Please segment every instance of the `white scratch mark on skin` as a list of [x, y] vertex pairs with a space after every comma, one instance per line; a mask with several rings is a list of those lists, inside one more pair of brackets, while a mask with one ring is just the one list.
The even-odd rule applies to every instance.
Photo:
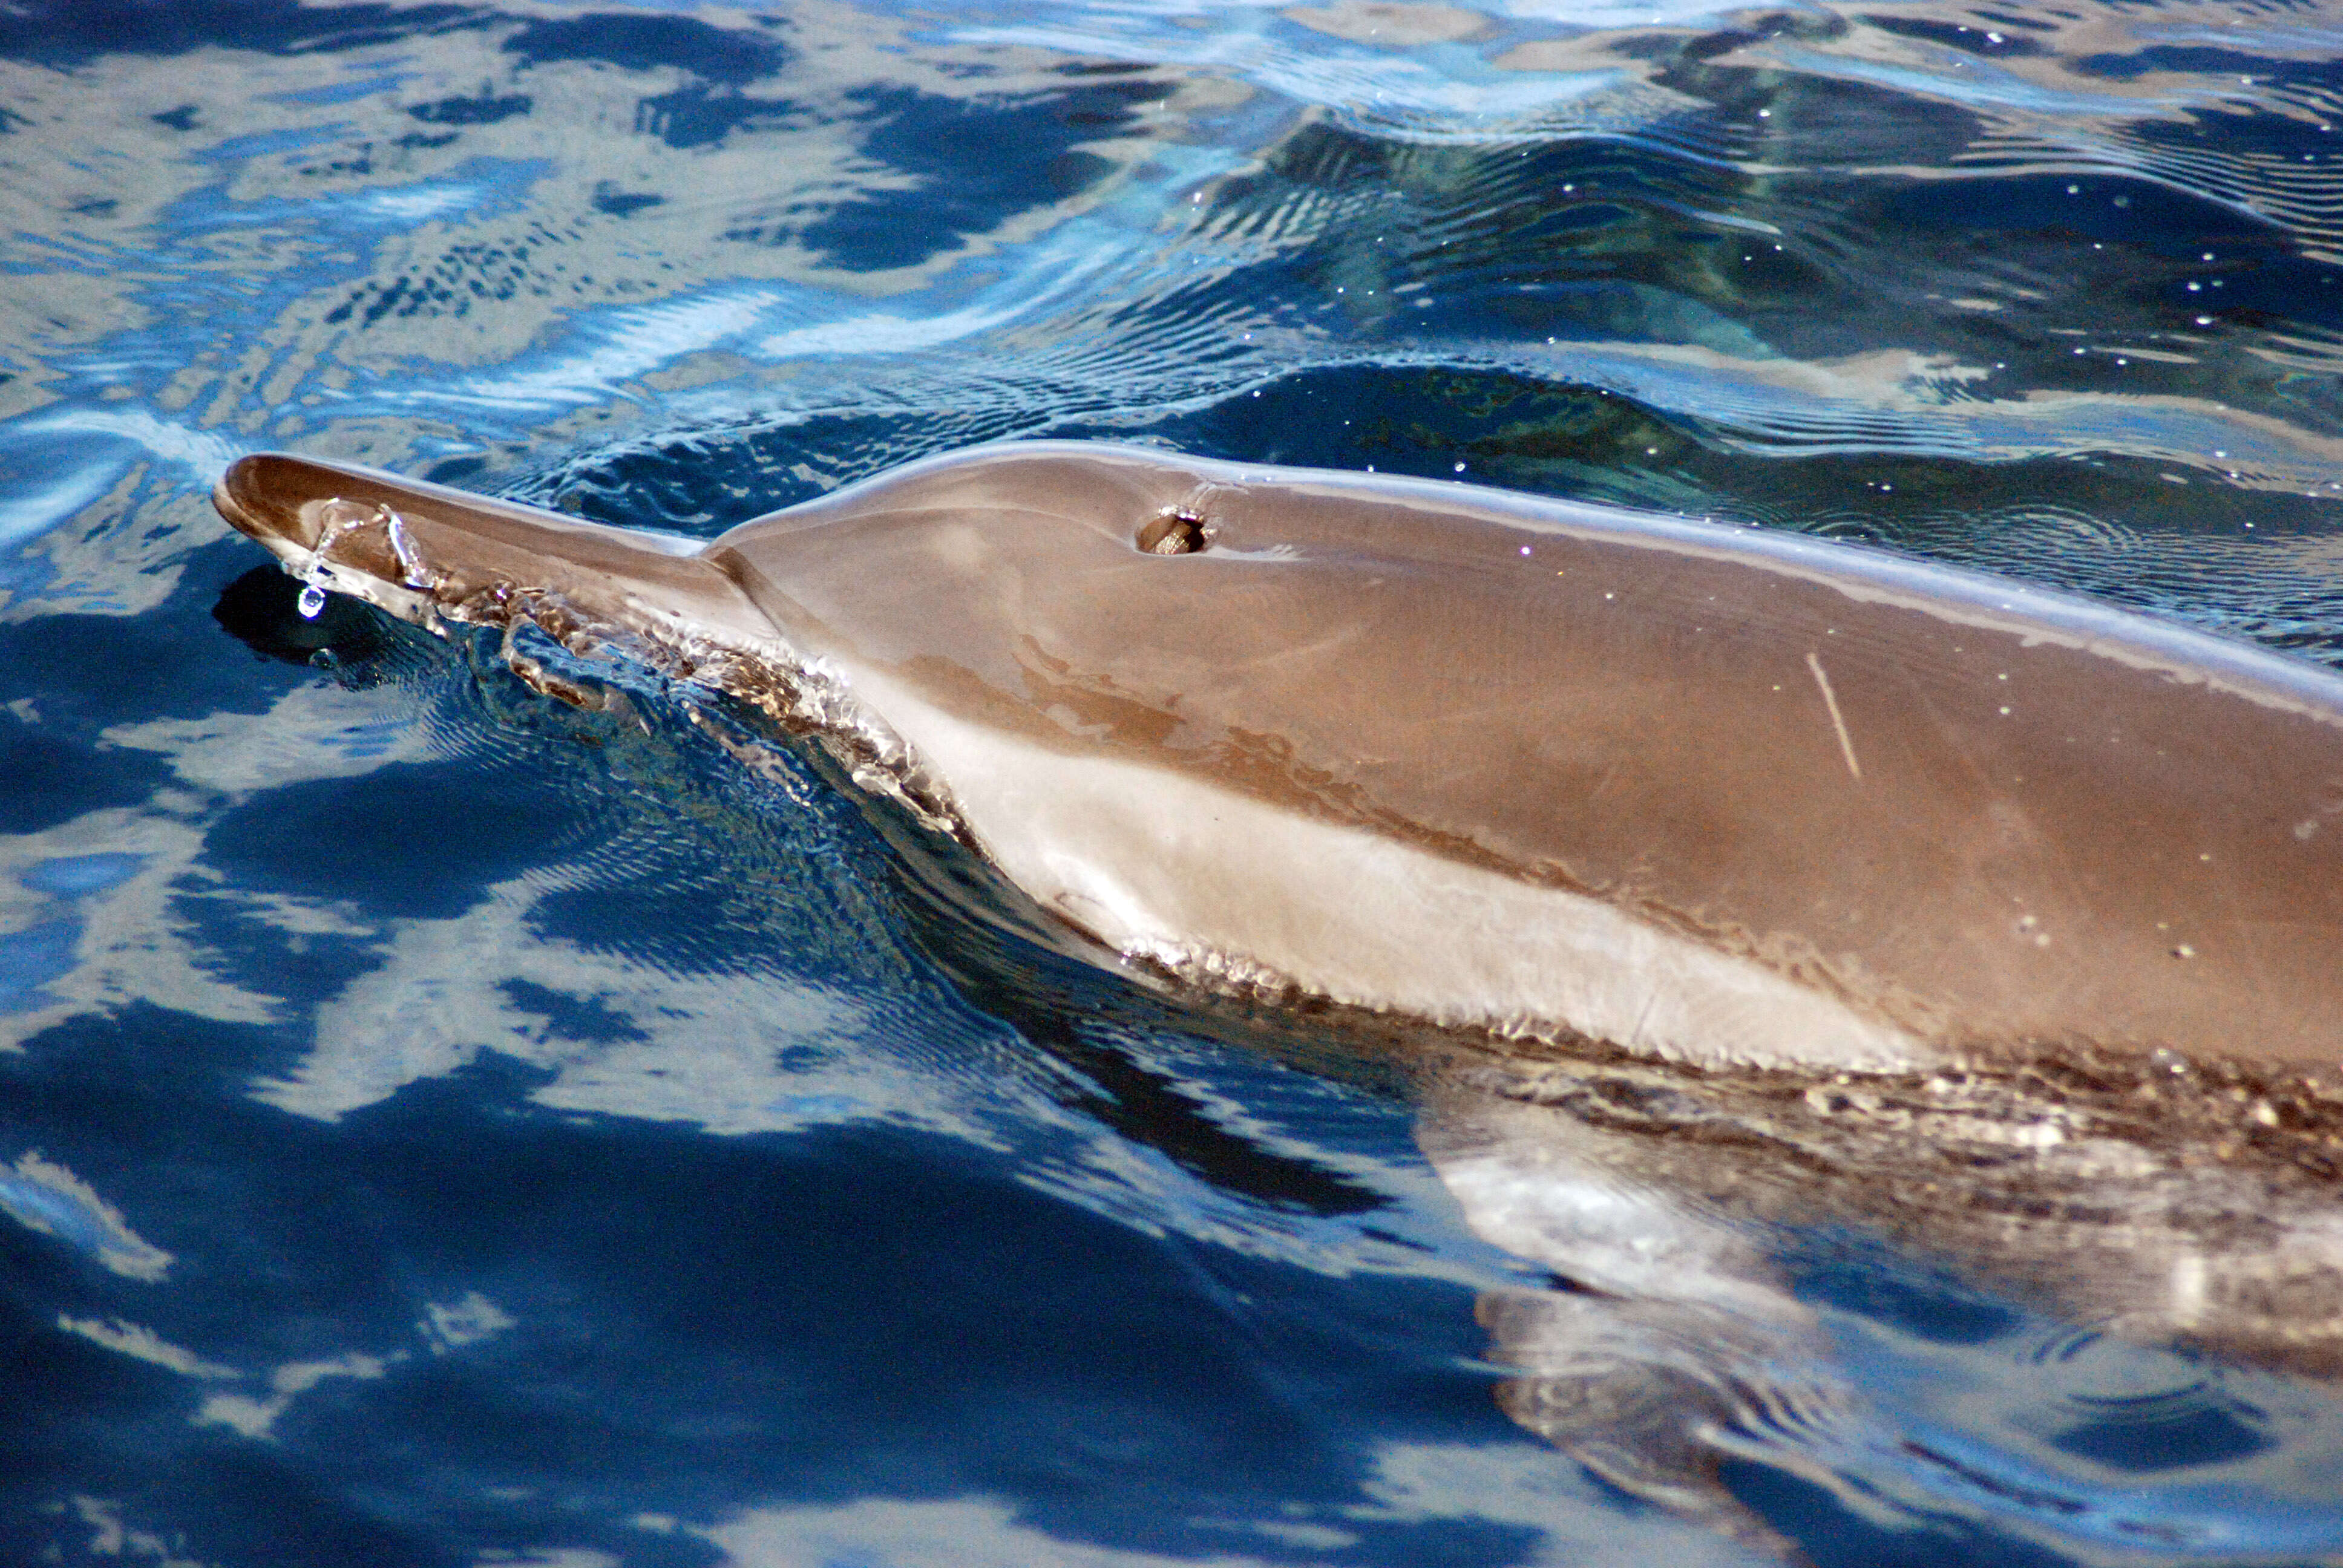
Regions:
[[1658, 993], [1655, 990], [1647, 996], [1642, 1011], [1638, 1014], [1634, 1030], [1627, 1043], [1629, 1050], [1638, 1049], [1642, 1044], [1644, 1028], [1658, 998]]
[[1805, 660], [1816, 681], [1827, 709], [1852, 779], [1860, 783], [1863, 776], [1851, 742], [1851, 739], [1826, 674], [1817, 656], [1809, 650]]

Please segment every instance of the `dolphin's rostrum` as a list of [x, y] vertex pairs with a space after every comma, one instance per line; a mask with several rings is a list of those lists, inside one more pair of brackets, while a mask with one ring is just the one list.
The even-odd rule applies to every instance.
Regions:
[[1887, 1071], [2077, 1045], [2325, 1067], [2343, 1059], [2343, 679], [2275, 655], [2076, 598], [1839, 544], [1456, 485], [1213, 462], [1138, 447], [1037, 441], [934, 457], [699, 541], [616, 528], [338, 464], [267, 454], [238, 462], [217, 488], [220, 510], [315, 587], [355, 594], [410, 619], [538, 628], [576, 646], [607, 642], [817, 733], [859, 781], [960, 836], [1043, 908], [1111, 950], [1205, 987], [1295, 993], [1499, 1036], [1593, 1039], [1632, 1052], [1704, 1063]]

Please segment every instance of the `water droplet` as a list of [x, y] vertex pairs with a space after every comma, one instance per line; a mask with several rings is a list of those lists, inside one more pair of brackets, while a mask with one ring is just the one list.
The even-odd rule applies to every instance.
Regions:
[[431, 574], [408, 534], [399, 515], [387, 508], [381, 508], [389, 539], [407, 587], [431, 587]]
[[320, 614], [326, 604], [326, 592], [315, 583], [305, 585], [297, 600], [297, 608], [300, 614], [305, 619], [314, 619]]

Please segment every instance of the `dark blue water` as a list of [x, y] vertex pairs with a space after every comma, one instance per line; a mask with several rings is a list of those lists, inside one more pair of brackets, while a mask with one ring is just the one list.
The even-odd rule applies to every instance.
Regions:
[[239, 452], [288, 447], [701, 535], [917, 456], [997, 437], [1104, 435], [1212, 455], [1452, 477], [1861, 538], [2076, 588], [2343, 663], [2343, 11], [2317, 4], [1908, 4], [1739, 11], [1564, 0], [1256, 8], [1167, 0], [739, 8], [25, 0], [0, 23], [0, 1562], [237, 1564], [1237, 1564], [2306, 1563], [2343, 1558], [2343, 1115], [2331, 1091], [2197, 1075], [1942, 1089], [1921, 1111], [1827, 1085], [1744, 1095], [1634, 1069], [1570, 1068], [1533, 1094], [1426, 1084], [1404, 1051], [1147, 995], [979, 920], [749, 717], [616, 670], [625, 705], [582, 714], [522, 688], [485, 645], [436, 639], [344, 600], [306, 622], [287, 579], [211, 514], [207, 486]]

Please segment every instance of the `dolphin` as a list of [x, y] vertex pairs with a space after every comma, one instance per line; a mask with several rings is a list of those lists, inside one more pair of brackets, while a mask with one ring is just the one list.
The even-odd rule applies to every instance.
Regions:
[[857, 786], [959, 839], [1101, 955], [1213, 992], [1308, 1000], [1512, 1040], [1547, 1040], [1709, 1066], [1894, 1073], [2083, 1048], [2330, 1068], [2343, 1049], [2343, 678], [2284, 657], [2085, 599], [1837, 542], [1450, 483], [1213, 461], [1140, 447], [1036, 440], [925, 458], [706, 540], [620, 528], [335, 462], [266, 453], [237, 461], [216, 488], [217, 508], [306, 581], [421, 623], [501, 627], [517, 669], [550, 690], [565, 686], [512, 638], [529, 624], [579, 652], [601, 647], [755, 705], [822, 746]]

